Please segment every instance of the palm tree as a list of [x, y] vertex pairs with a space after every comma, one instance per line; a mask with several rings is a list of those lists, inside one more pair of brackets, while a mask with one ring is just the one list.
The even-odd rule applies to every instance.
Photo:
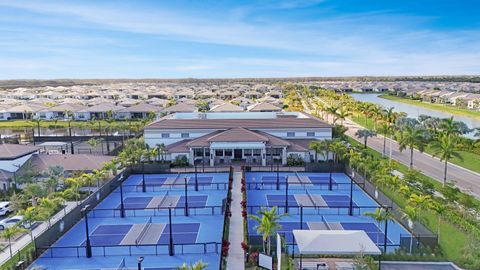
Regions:
[[439, 129], [442, 130], [443, 133], [448, 136], [456, 136], [461, 135], [462, 131], [461, 133], [459, 122], [454, 121], [454, 119], [455, 118], [452, 117], [448, 118], [442, 119], [439, 125]]
[[185, 263], [181, 266], [176, 269], [180, 270], [202, 270], [207, 268], [208, 266], [208, 264], [204, 263], [201, 261], [197, 261], [196, 263], [188, 265], [189, 264]]
[[384, 157], [386, 154], [386, 139], [389, 133], [390, 133], [391, 127], [388, 123], [383, 123], [380, 127], [379, 131], [383, 136], [383, 151], [382, 153]]
[[28, 231], [27, 229], [20, 227], [17, 223], [17, 225], [10, 227], [4, 228], [4, 229], [1, 233], [0, 231], [0, 236], [5, 239], [8, 239], [10, 255], [11, 257], [13, 253], [12, 254], [11, 240], [13, 237], [21, 233], [24, 233]]
[[418, 128], [407, 124], [401, 133], [400, 132], [399, 149], [401, 151], [405, 150], [408, 146], [410, 149], [410, 169], [414, 168], [413, 167], [413, 156], [415, 146], [421, 152], [423, 152], [427, 143], [426, 142], [425, 130], [422, 128]]
[[407, 204], [418, 209], [425, 209], [431, 201], [431, 196], [429, 195], [425, 195], [411, 194], [407, 201]]
[[156, 144], [156, 146], [158, 149], [159, 160], [164, 160], [164, 156], [166, 153], [166, 148], [164, 143], [160, 143], [162, 144]]
[[366, 129], [360, 129], [355, 133], [355, 137], [356, 136], [361, 139], [362, 137], [364, 140], [364, 148], [367, 148], [367, 141], [369, 137], [373, 137], [376, 136], [376, 133], [373, 131]]
[[440, 237], [441, 225], [442, 215], [447, 209], [447, 207], [445, 203], [440, 203], [435, 201], [431, 201], [431, 202], [429, 205], [429, 209], [433, 210], [437, 215], [437, 232], [438, 242], [440, 242]]
[[340, 110], [337, 114], [337, 118], [341, 120], [341, 124], [343, 127], [343, 123], [345, 119], [351, 115], [352, 114], [348, 111], [344, 110]]
[[331, 106], [327, 108], [326, 111], [328, 113], [331, 115], [332, 115], [332, 123], [335, 124], [338, 118], [337, 119], [338, 111], [338, 107], [332, 106]]
[[324, 148], [323, 149], [323, 145], [321, 141], [311, 141], [309, 145], [309, 149], [315, 151], [315, 162], [318, 162], [318, 153], [322, 152]]
[[345, 145], [341, 140], [336, 139], [334, 140], [333, 140], [329, 147], [329, 150], [333, 153], [334, 157], [333, 156], [334, 166], [334, 171], [337, 166], [338, 162], [341, 157], [343, 157], [347, 150], [346, 146]]
[[362, 215], [373, 218], [377, 223], [377, 239], [376, 244], [379, 245], [379, 240], [381, 231], [380, 228], [381, 222], [387, 222], [393, 219], [393, 217], [390, 212], [386, 211], [382, 208], [375, 208], [377, 209], [373, 212], [367, 212]]
[[415, 223], [417, 219], [418, 221], [419, 214], [417, 208], [414, 207], [407, 204], [403, 210], [403, 214], [402, 218], [407, 220], [408, 222], [408, 226], [410, 227], [412, 234], [412, 236], [410, 244], [410, 253], [412, 250], [413, 242]]
[[431, 147], [435, 156], [440, 158], [441, 161], [444, 161], [444, 171], [443, 186], [445, 186], [447, 180], [447, 176], [448, 162], [453, 158], [457, 158], [463, 161], [463, 157], [459, 154], [458, 149], [458, 137], [454, 137], [450, 136], [446, 133], [436, 140], [431, 143]]
[[[270, 255], [271, 247], [271, 236], [275, 234], [277, 230], [281, 228], [279, 221], [286, 214], [277, 215], [277, 207], [275, 206], [269, 209], [263, 208], [257, 212], [257, 215], [249, 215], [249, 218], [257, 222], [259, 225], [255, 226], [257, 233], [262, 234], [263, 242], [263, 251]], [[267, 246], [264, 244], [267, 243]]]

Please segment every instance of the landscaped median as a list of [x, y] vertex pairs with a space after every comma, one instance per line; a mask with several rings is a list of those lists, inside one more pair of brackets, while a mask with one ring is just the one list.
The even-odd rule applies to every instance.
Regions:
[[[393, 188], [386, 184], [377, 185], [378, 188], [404, 210], [408, 207], [408, 200], [405, 199], [405, 194], [417, 194], [414, 196], [421, 196], [431, 203], [444, 208], [440, 208], [436, 212], [430, 207], [421, 206], [416, 209], [416, 216], [420, 222], [433, 232], [437, 232], [439, 236], [439, 244], [441, 252], [439, 259], [443, 257], [470, 269], [478, 269], [480, 266], [480, 262], [479, 258], [471, 257], [469, 253], [480, 254], [480, 247], [477, 240], [480, 239], [480, 225], [473, 220], [467, 218], [471, 215], [470, 211], [478, 211], [480, 203], [468, 195], [463, 194], [457, 189], [450, 186], [443, 188], [439, 182], [418, 172], [412, 172], [406, 166], [399, 164], [395, 164], [396, 170], [402, 173], [404, 178], [413, 178], [404, 180], [414, 184], [407, 190], [402, 190], [401, 187]], [[364, 149], [364, 153], [371, 157], [370, 164], [365, 163], [359, 167], [367, 170], [367, 174], [372, 178], [374, 173], [368, 168], [383, 159], [381, 154], [370, 148]], [[393, 259], [411, 260], [422, 259], [419, 255], [413, 256], [408, 256], [405, 254], [397, 254]], [[348, 138], [348, 142], [353, 146], [361, 148], [364, 146], [353, 139]]]

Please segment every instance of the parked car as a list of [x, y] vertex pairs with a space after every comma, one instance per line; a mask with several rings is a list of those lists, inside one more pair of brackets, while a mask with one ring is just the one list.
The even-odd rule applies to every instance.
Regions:
[[12, 211], [11, 207], [10, 202], [4, 201], [5, 202], [0, 202], [0, 216], [5, 216], [11, 213], [12, 213]]
[[0, 230], [4, 230], [6, 228], [12, 227], [16, 225], [20, 225], [19, 226], [27, 229], [31, 227], [31, 224], [23, 222], [23, 216], [12, 216], [14, 217], [7, 218], [1, 221], [0, 222]]

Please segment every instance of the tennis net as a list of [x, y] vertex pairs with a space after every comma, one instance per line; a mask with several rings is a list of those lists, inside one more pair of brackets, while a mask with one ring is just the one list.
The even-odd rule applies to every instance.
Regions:
[[125, 270], [126, 268], [125, 258], [123, 258], [119, 265], [116, 269], [117, 270]]
[[321, 216], [322, 220], [322, 221], [327, 229], [330, 230], [331, 230], [331, 226], [330, 228], [329, 224], [325, 219], [323, 215]]
[[309, 191], [308, 189], [305, 189], [307, 195], [311, 201], [313, 206], [316, 207], [317, 207], [317, 206], [313, 197]]
[[136, 245], [139, 245], [142, 241], [148, 231], [148, 230], [153, 223], [152, 222], [152, 217], [149, 217], [147, 224], [144, 226], [141, 232], [135, 241]]
[[158, 208], [162, 208], [162, 206], [165, 201], [168, 197], [169, 195], [169, 191], [167, 191], [164, 195], [160, 201], [158, 205]]

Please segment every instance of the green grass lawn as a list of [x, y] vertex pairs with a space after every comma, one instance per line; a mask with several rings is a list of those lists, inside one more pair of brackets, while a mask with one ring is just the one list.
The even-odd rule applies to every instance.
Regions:
[[[453, 224], [446, 222], [440, 222], [440, 246], [445, 256], [448, 260], [457, 261], [461, 258], [461, 247], [464, 247], [468, 242], [470, 238], [466, 233], [458, 228]], [[434, 233], [437, 233], [438, 227], [439, 225], [437, 216], [435, 212], [427, 210], [423, 210], [421, 213], [421, 222]], [[406, 199], [397, 192], [387, 188], [383, 188], [382, 191], [397, 204], [401, 207], [405, 207]], [[441, 183], [425, 175], [421, 174], [421, 177], [434, 185], [436, 190], [441, 189]], [[370, 148], [368, 148], [368, 152], [372, 155], [378, 158], [381, 158], [381, 154]], [[409, 167], [399, 164], [398, 171], [405, 174], [408, 170]], [[351, 138], [348, 138], [349, 143], [360, 147], [364, 146]]]
[[[463, 151], [459, 151], [459, 154], [462, 156], [463, 160], [456, 158], [452, 159], [450, 162], [457, 165], [476, 172], [480, 172], [480, 155], [470, 152]], [[360, 115], [353, 115], [350, 119], [361, 126], [365, 127], [365, 117]], [[374, 129], [375, 125], [373, 119], [367, 119], [367, 129]], [[433, 156], [433, 150], [429, 147], [425, 148], [425, 152]], [[378, 127], [380, 125], [377, 125], [377, 129]]]
[[462, 116], [471, 117], [476, 119], [480, 119], [480, 111], [476, 111], [467, 109], [460, 108], [448, 105], [442, 104], [427, 103], [417, 100], [413, 100], [409, 98], [404, 98], [396, 96], [388, 95], [385, 94], [378, 96], [385, 99], [401, 102], [404, 103], [418, 106], [439, 111], [450, 113], [455, 115]]

